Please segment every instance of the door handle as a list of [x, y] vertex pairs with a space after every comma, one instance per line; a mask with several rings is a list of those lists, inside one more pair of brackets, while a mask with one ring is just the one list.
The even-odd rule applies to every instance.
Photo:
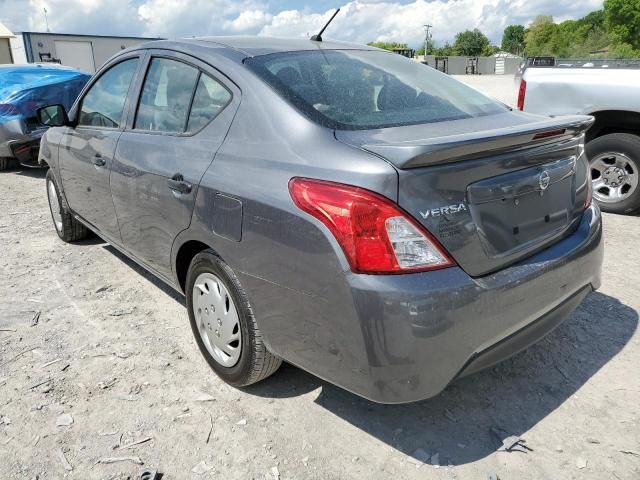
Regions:
[[92, 162], [95, 166], [102, 167], [106, 165], [106, 160], [100, 155], [102, 154], [97, 153], [93, 158]]
[[173, 177], [167, 180], [167, 184], [171, 190], [177, 193], [184, 194], [189, 194], [192, 190], [192, 184], [186, 182], [181, 174], [175, 174]]

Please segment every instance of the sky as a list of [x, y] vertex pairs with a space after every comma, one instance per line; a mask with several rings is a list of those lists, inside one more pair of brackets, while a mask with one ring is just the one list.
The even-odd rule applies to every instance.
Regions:
[[310, 0], [15, 0], [0, 0], [0, 21], [15, 32], [26, 31], [46, 31], [44, 9], [46, 7], [50, 32], [173, 38], [212, 35], [256, 35], [304, 37], [316, 33], [338, 7], [342, 10], [323, 36], [328, 39], [365, 43], [372, 41], [399, 41], [417, 48], [424, 40], [424, 23], [433, 25], [432, 35], [436, 46], [453, 40], [456, 33], [468, 29], [478, 28], [486, 34], [494, 44], [499, 44], [505, 26], [516, 23], [527, 25], [539, 14], [552, 15], [556, 21], [579, 18], [592, 11], [602, 8], [603, 0], [359, 0], [352, 1]]

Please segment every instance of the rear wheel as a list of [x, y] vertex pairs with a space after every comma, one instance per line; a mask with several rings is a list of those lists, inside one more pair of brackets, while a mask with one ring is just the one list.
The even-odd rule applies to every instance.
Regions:
[[194, 257], [188, 270], [185, 290], [188, 310], [192, 330], [199, 348], [212, 369], [226, 382], [237, 387], [246, 386], [257, 382], [273, 374], [282, 363], [281, 359], [269, 352], [265, 345], [247, 296], [231, 268], [210, 250], [205, 250]]
[[631, 134], [621, 133], [615, 133], [599, 137], [589, 142], [586, 147], [586, 152], [590, 162], [593, 187], [593, 196], [603, 211], [622, 214], [629, 214], [640, 210], [640, 137]]
[[46, 186], [49, 205], [52, 218], [56, 232], [61, 239], [66, 242], [72, 242], [84, 239], [88, 234], [86, 227], [74, 218], [64, 198], [61, 194], [54, 176], [50, 169], [46, 176]]

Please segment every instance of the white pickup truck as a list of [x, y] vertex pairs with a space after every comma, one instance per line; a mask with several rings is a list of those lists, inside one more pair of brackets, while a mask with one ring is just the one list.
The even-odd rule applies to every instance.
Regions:
[[640, 69], [580, 68], [555, 68], [527, 68], [519, 84], [518, 108], [523, 111], [552, 116], [576, 114], [587, 114], [595, 116], [595, 122], [586, 135], [586, 151], [591, 164], [594, 198], [604, 211], [626, 214], [640, 212], [640, 80]]

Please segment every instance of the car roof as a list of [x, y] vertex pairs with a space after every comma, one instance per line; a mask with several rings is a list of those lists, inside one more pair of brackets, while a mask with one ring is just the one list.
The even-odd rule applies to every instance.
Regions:
[[195, 37], [187, 39], [152, 42], [146, 43], [140, 47], [151, 48], [157, 45], [167, 48], [178, 47], [188, 44], [196, 44], [203, 47], [222, 47], [240, 54], [245, 57], [251, 57], [273, 53], [297, 51], [322, 50], [378, 50], [377, 48], [359, 44], [326, 40], [319, 42], [304, 38], [291, 38], [256, 36], [213, 36], [209, 37]]

